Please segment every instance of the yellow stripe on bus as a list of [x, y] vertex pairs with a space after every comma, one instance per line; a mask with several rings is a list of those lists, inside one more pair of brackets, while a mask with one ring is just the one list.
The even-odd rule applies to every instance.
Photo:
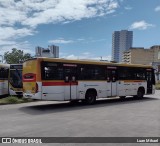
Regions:
[[0, 80], [0, 82], [9, 81], [7, 80]]

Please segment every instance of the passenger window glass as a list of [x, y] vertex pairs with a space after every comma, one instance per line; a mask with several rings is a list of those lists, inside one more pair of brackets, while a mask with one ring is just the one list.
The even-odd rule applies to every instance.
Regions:
[[1, 80], [8, 79], [8, 74], [9, 70], [5, 68], [1, 68], [0, 71], [0, 78]]
[[42, 68], [42, 78], [44, 79], [59, 80], [63, 80], [63, 67], [60, 66], [60, 65], [53, 63], [44, 63], [43, 67]]
[[96, 66], [92, 65], [84, 65], [80, 67], [79, 68], [79, 72], [80, 74], [79, 79], [86, 80], [102, 80], [106, 79], [105, 74], [106, 74], [105, 71], [105, 67], [101, 66], [98, 66], [94, 65]]

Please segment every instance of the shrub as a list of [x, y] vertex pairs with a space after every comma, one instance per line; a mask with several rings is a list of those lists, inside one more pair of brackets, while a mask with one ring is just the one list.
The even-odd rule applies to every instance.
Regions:
[[5, 98], [0, 99], [0, 104], [13, 104], [22, 103], [31, 102], [34, 100], [30, 99], [21, 98], [14, 96], [10, 96]]
[[19, 102], [19, 99], [18, 98], [14, 96], [9, 96], [11, 97], [8, 97], [4, 99], [6, 102], [7, 103], [12, 103], [10, 104], [17, 103]]
[[155, 88], [157, 89], [155, 90], [160, 90], [160, 83], [156, 83]]

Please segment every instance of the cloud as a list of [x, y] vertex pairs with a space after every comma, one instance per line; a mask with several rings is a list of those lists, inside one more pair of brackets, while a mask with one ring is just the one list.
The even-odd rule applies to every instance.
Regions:
[[6, 27], [2, 26], [4, 27], [0, 27], [0, 47], [1, 49], [0, 54], [4, 54], [4, 52], [9, 51], [13, 48], [21, 49], [25, 49], [29, 52], [33, 52], [29, 50], [30, 45], [29, 42], [22, 42], [18, 40], [21, 39], [21, 38], [29, 35], [33, 35], [35, 32], [34, 30], [26, 28], [22, 28], [18, 29], [13, 27]]
[[160, 6], [158, 6], [154, 9], [156, 12], [160, 11]]
[[0, 40], [4, 40], [13, 39], [11, 40], [16, 39], [22, 37], [29, 36], [27, 35], [32, 35], [36, 32], [34, 30], [26, 28], [21, 28], [19, 29], [11, 27], [0, 27]]
[[[0, 0], [0, 46], [5, 45], [3, 46], [13, 45], [20, 42], [17, 40], [30, 35], [34, 35], [36, 32], [37, 25], [53, 23], [51, 24], [60, 23], [65, 24], [71, 22], [95, 17], [99, 17], [110, 14], [110, 13], [114, 13], [119, 6], [118, 1], [119, 0]], [[70, 40], [58, 39], [56, 40], [50, 40], [50, 43], [61, 43], [65, 44], [69, 43], [73, 43], [74, 41]], [[77, 40], [75, 41], [80, 41], [81, 40]]]
[[72, 40], [66, 40], [62, 38], [58, 38], [60, 39], [50, 40], [48, 41], [49, 43], [62, 44], [74, 43], [74, 41]]
[[130, 29], [135, 29], [144, 30], [150, 27], [154, 27], [155, 25], [147, 23], [143, 20], [142, 21], [138, 21], [133, 23], [130, 27]]
[[25, 51], [23, 52], [25, 53], [31, 53], [29, 54], [34, 55], [35, 54], [35, 50], [31, 50], [30, 48], [33, 48], [29, 42], [28, 41], [18, 42], [18, 43], [13, 41], [13, 44], [10, 43], [9, 45], [9, 43], [5, 45], [1, 45], [3, 46], [0, 45], [1, 51], [0, 54], [3, 54], [8, 51], [11, 52], [12, 50], [10, 49], [15, 48]]
[[85, 38], [87, 39], [81, 38], [80, 38], [72, 40], [67, 40], [63, 38], [59, 38], [57, 39], [49, 40], [48, 43], [58, 44], [62, 44], [77, 43], [93, 43], [98, 42], [105, 41], [107, 40], [103, 38], [101, 39]]
[[102, 60], [100, 59], [107, 61], [105, 60], [110, 61], [111, 60], [111, 56], [110, 55], [108, 56], [98, 56], [94, 54], [92, 54], [89, 52], [85, 52], [79, 55], [73, 55], [75, 54], [68, 55], [66, 54], [59, 57], [63, 58], [70, 59], [75, 59], [90, 60]]
[[16, 1], [12, 0], [1, 0], [0, 3], [0, 19], [1, 17], [0, 25], [3, 25], [12, 26], [17, 23], [19, 23], [24, 26], [36, 27], [36, 26], [41, 24], [56, 23], [60, 22], [65, 23], [70, 23], [68, 22], [73, 21], [80, 20], [86, 18], [90, 18], [109, 14], [115, 12], [115, 11], [119, 6], [117, 0], [75, 0], [77, 1], [69, 0], [18, 0]]
[[109, 55], [110, 56], [106, 56], [94, 57], [93, 59], [97, 60], [101, 60], [104, 61], [102, 60], [107, 61], [111, 61], [111, 56]]
[[125, 9], [128, 10], [132, 10], [133, 8], [129, 6], [126, 6]]

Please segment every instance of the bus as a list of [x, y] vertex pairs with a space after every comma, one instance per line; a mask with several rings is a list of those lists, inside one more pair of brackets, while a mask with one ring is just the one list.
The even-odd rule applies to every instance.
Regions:
[[22, 64], [10, 64], [9, 77], [9, 94], [15, 96], [23, 96], [22, 81]]
[[9, 94], [8, 89], [8, 78], [9, 68], [9, 64], [4, 64], [0, 63], [0, 97], [5, 96], [7, 96]]
[[22, 88], [22, 64], [2, 64], [1, 62], [0, 67], [0, 96], [4, 96], [4, 97], [8, 95], [22, 96], [23, 95]]
[[154, 70], [151, 66], [147, 65], [143, 65], [114, 63], [100, 61], [72, 60], [53, 58], [35, 58], [28, 60], [23, 63], [23, 95], [25, 98], [29, 98], [43, 100], [66, 101], [78, 101], [80, 100], [89, 104], [95, 103], [96, 99], [99, 98], [114, 97], [119, 96], [120, 98], [124, 98], [127, 96], [132, 96], [136, 98], [141, 98], [147, 94], [154, 94], [155, 90], [155, 79]]

